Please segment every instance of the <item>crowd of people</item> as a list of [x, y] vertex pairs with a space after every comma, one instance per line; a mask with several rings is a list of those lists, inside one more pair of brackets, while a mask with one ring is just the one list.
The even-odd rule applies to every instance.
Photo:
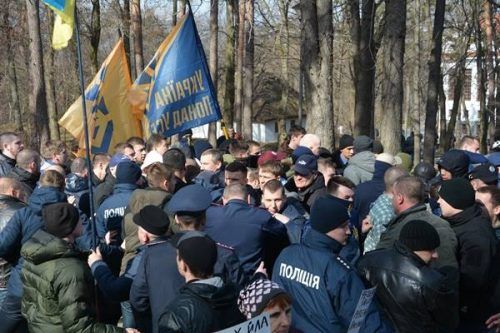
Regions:
[[[0, 135], [0, 332], [217, 332], [268, 312], [272, 333], [346, 332], [355, 321], [361, 332], [457, 332], [461, 333], [500, 332], [500, 141], [486, 156], [479, 153], [479, 140], [467, 135], [433, 164], [422, 162], [415, 165], [409, 153], [388, 154], [380, 143], [367, 136], [342, 135], [334, 152], [322, 147], [320, 137], [293, 125], [284, 144], [273, 149], [254, 141], [245, 141], [231, 133], [231, 138], [220, 137], [215, 148], [207, 140], [192, 138], [190, 131], [180, 134], [177, 142], [154, 133], [146, 141], [136, 136], [115, 146], [112, 154], [93, 154], [91, 167], [62, 141], [54, 140], [43, 143], [40, 151], [24, 147], [21, 134], [7, 132]], [[366, 290], [375, 287], [374, 297], [366, 300]], [[359, 302], [365, 309], [356, 311]]]

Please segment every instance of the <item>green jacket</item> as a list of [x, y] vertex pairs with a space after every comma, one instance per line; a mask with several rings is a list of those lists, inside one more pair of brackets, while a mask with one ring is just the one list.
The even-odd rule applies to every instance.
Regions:
[[124, 330], [114, 326], [96, 323], [91, 308], [93, 303], [92, 276], [86, 262], [82, 260], [79, 253], [72, 249], [69, 243], [42, 230], [38, 230], [31, 239], [22, 246], [21, 254], [25, 261], [22, 271], [23, 292], [22, 307], [22, 314], [27, 320], [30, 333], [45, 332], [57, 333], [69, 332], [83, 332], [87, 333], [96, 332], [123, 332]]

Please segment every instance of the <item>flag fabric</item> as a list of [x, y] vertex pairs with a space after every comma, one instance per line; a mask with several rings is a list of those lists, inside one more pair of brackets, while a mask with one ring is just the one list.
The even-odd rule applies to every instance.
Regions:
[[[126, 58], [123, 40], [120, 39], [101, 67], [97, 74], [87, 88], [85, 94], [91, 150], [93, 154], [110, 152], [117, 143], [126, 141], [129, 137], [140, 135], [140, 125], [132, 114], [131, 106], [127, 98], [127, 93], [131, 85], [131, 80]], [[84, 129], [83, 122], [82, 101], [80, 96], [69, 108], [59, 121], [60, 125], [70, 132], [80, 143], [80, 147], [84, 148]]]
[[136, 80], [129, 94], [129, 99], [136, 109], [144, 114], [143, 125], [143, 134], [147, 137], [153, 133], [159, 133], [168, 137], [188, 129], [221, 119], [221, 114], [202, 44], [198, 34], [192, 13], [189, 11], [178, 23], [160, 46], [153, 58]]
[[61, 49], [67, 47], [68, 43], [72, 36], [73, 32], [74, 22], [75, 0], [43, 0], [45, 4], [49, 6], [56, 14], [54, 26], [53, 30], [52, 45], [53, 49]]

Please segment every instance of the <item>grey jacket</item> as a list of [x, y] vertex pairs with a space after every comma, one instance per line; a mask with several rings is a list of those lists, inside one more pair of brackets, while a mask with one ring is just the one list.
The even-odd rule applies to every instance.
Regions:
[[349, 161], [347, 166], [344, 170], [343, 176], [349, 179], [356, 185], [371, 180], [373, 176], [376, 157], [372, 152], [368, 151], [364, 151], [354, 155]]
[[381, 249], [392, 248], [395, 241], [399, 239], [400, 232], [404, 225], [410, 221], [415, 220], [422, 220], [431, 224], [438, 232], [440, 239], [440, 245], [437, 250], [439, 258], [431, 265], [444, 273], [449, 273], [455, 280], [455, 276], [458, 272], [457, 250], [458, 246], [457, 239], [455, 233], [448, 222], [429, 212], [424, 204], [418, 204], [399, 214], [389, 222], [381, 236], [376, 249]]

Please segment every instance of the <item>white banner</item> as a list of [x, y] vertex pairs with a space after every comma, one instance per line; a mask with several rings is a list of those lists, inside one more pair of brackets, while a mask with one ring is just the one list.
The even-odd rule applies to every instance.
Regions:
[[235, 326], [216, 332], [217, 333], [271, 333], [271, 328], [269, 314], [268, 312], [264, 312], [264, 313], [256, 317]]

